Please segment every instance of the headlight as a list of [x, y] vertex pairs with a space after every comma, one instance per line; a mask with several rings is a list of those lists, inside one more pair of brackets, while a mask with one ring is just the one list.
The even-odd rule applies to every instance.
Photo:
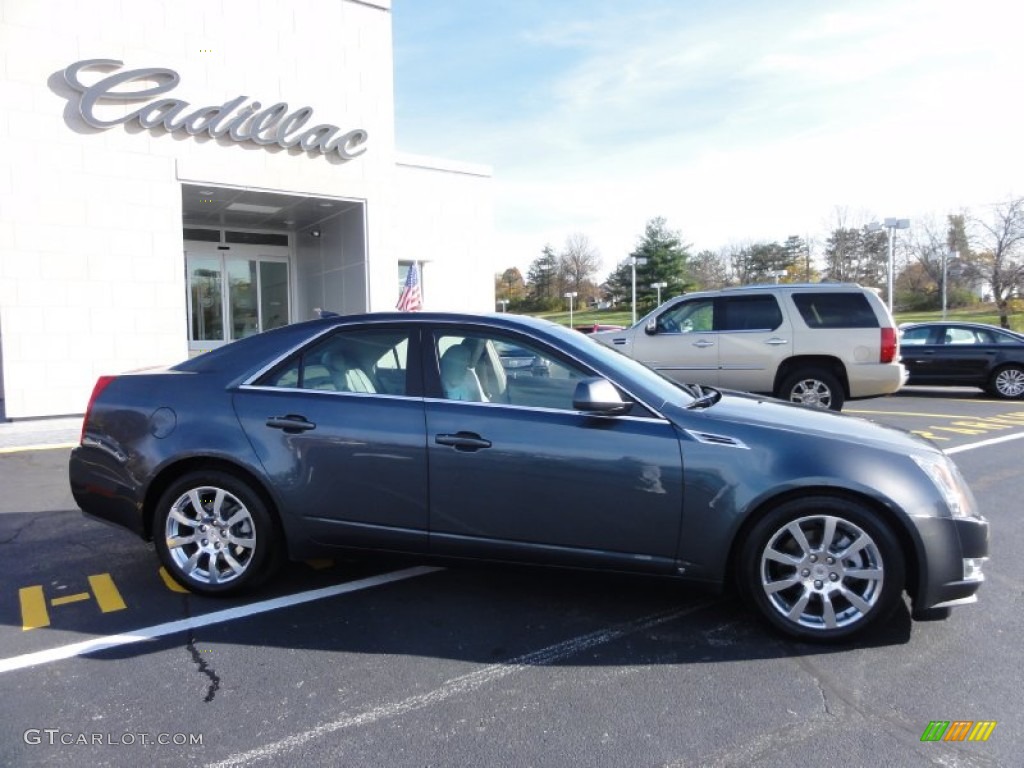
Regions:
[[965, 482], [956, 466], [947, 456], [941, 454], [913, 455], [911, 457], [930, 479], [941, 494], [953, 517], [976, 517], [973, 498]]

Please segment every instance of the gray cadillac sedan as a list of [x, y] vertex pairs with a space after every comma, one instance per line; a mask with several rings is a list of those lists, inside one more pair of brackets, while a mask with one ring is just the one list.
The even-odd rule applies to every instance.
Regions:
[[[736, 586], [770, 625], [807, 641], [844, 639], [887, 617], [907, 592], [916, 617], [944, 615], [951, 606], [975, 602], [988, 552], [988, 527], [954, 463], [934, 446], [907, 434], [853, 418], [744, 394], [677, 384], [573, 330], [528, 317], [411, 313], [334, 317], [296, 324], [244, 339], [169, 368], [99, 378], [69, 468], [73, 496], [86, 514], [124, 526], [155, 544], [159, 559], [177, 581], [197, 594], [228, 594], [252, 587], [270, 576], [282, 559], [387, 551], [448, 560], [477, 559], [664, 575], [720, 588]], [[539, 363], [510, 376], [498, 352], [509, 346], [529, 351]]]

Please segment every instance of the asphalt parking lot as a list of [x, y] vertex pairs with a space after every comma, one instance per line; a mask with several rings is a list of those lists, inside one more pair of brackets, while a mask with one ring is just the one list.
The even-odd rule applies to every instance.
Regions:
[[[765, 629], [739, 602], [656, 580], [521, 569], [424, 567], [416, 562], [317, 562], [292, 564], [274, 584], [246, 599], [214, 600], [183, 593], [161, 575], [152, 549], [128, 533], [83, 519], [65, 487], [68, 448], [0, 451], [0, 724], [0, 765], [128, 765], [549, 766], [910, 765], [973, 766], [1020, 765], [1024, 707], [1021, 703], [1024, 572], [1014, 553], [1024, 545], [1020, 526], [1024, 403], [993, 401], [976, 392], [909, 388], [897, 396], [849, 403], [844, 412], [917, 432], [953, 454], [993, 526], [992, 555], [979, 604], [958, 608], [947, 621], [914, 623], [904, 609], [886, 626], [851, 646], [817, 647], [787, 641]], [[932, 721], [993, 722], [987, 741], [921, 741]]]

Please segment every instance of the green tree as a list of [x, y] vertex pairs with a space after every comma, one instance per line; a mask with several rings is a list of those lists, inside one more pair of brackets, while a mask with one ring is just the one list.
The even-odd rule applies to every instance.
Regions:
[[543, 248], [541, 256], [534, 260], [529, 268], [527, 277], [528, 285], [527, 297], [530, 307], [537, 310], [554, 309], [560, 305], [560, 268], [559, 259], [554, 250], [549, 244]]
[[639, 315], [653, 308], [656, 302], [657, 288], [652, 287], [653, 283], [663, 282], [667, 285], [661, 289], [662, 299], [683, 293], [691, 284], [688, 270], [689, 246], [682, 241], [679, 233], [668, 229], [664, 217], [657, 217], [647, 222], [644, 234], [626, 261], [619, 265], [609, 278], [608, 283], [615, 295], [630, 302], [632, 287], [632, 260], [637, 259], [636, 274], [637, 309]]
[[781, 283], [788, 277], [795, 264], [795, 255], [776, 242], [758, 242], [743, 247], [733, 256], [733, 265], [734, 271], [741, 284], [771, 283], [778, 279]]
[[855, 282], [866, 286], [882, 288], [887, 284], [888, 242], [887, 234], [884, 230], [870, 231], [866, 228], [858, 229], [842, 227], [836, 227], [828, 238], [825, 248], [825, 277], [831, 280], [845, 282]]

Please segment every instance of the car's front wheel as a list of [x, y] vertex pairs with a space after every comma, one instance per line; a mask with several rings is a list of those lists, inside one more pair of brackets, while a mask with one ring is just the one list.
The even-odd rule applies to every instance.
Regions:
[[845, 396], [842, 386], [835, 376], [823, 369], [804, 369], [787, 376], [783, 381], [778, 396], [789, 401], [807, 406], [840, 411], [845, 401]]
[[1017, 399], [1024, 396], [1024, 368], [1014, 365], [1008, 365], [1000, 368], [993, 373], [988, 390], [995, 396], [1005, 399]]
[[276, 561], [274, 527], [265, 503], [248, 484], [231, 474], [218, 471], [189, 473], [176, 481], [162, 494], [155, 512], [154, 539], [158, 555], [172, 577], [189, 590], [200, 594], [221, 595], [237, 592], [256, 585], [269, 576]]
[[767, 514], [753, 527], [742, 548], [738, 576], [748, 598], [767, 621], [786, 634], [806, 641], [839, 641], [861, 631], [888, 615], [896, 606], [904, 587], [905, 569], [899, 545], [890, 529], [862, 504], [850, 500], [824, 496], [787, 501]]

